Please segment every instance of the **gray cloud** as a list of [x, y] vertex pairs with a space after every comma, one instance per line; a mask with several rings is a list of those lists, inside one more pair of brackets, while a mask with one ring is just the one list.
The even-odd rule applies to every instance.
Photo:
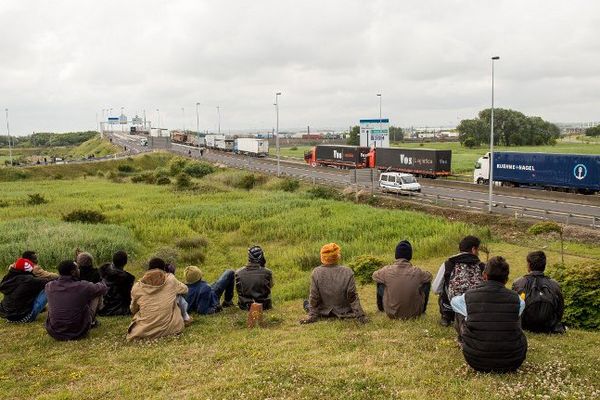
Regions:
[[12, 131], [21, 134], [44, 130], [64, 131], [95, 128], [95, 115], [105, 108], [124, 109], [131, 115], [146, 110], [149, 118], [156, 119], [156, 108], [160, 109], [162, 125], [174, 128], [184, 124], [181, 108], [185, 106], [185, 125], [195, 127], [195, 102], [201, 102], [201, 128], [216, 129], [216, 104], [222, 107], [222, 129], [271, 128], [274, 124], [273, 92], [281, 90], [281, 127], [343, 127], [356, 123], [359, 118], [378, 115], [377, 93], [383, 93], [384, 114], [400, 126], [450, 124], [473, 115], [490, 104], [490, 55], [502, 56], [497, 65], [497, 104], [556, 121], [598, 120], [600, 84], [600, 5], [589, 1], [429, 1], [415, 2], [346, 0], [342, 1], [161, 1], [32, 1], [4, 0], [0, 5], [0, 106], [10, 108]]

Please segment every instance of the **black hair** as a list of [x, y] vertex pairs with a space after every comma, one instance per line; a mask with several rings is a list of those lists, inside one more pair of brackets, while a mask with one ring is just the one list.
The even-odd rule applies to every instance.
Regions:
[[508, 281], [509, 271], [509, 265], [503, 257], [499, 256], [494, 257], [490, 258], [485, 268], [484, 272], [487, 276], [488, 280], [496, 281], [504, 284]]
[[22, 258], [30, 260], [34, 262], [37, 262], [37, 255], [35, 251], [27, 250], [22, 253]]
[[546, 254], [542, 251], [536, 251], [530, 252], [527, 256], [527, 261], [531, 270], [534, 271], [544, 272], [546, 265]]
[[160, 258], [156, 257], [151, 259], [150, 260], [148, 264], [148, 270], [156, 269], [160, 269], [161, 270], [166, 271], [167, 267], [165, 261]]
[[471, 251], [473, 247], [478, 248], [480, 248], [479, 247], [481, 243], [480, 239], [474, 236], [467, 236], [463, 238], [459, 244], [459, 250], [462, 252], [471, 252]]
[[115, 252], [112, 259], [113, 265], [117, 268], [121, 269], [127, 264], [128, 260], [128, 256], [126, 252], [121, 250], [120, 250], [116, 252]]
[[72, 272], [77, 268], [77, 264], [74, 261], [70, 260], [67, 260], [60, 262], [58, 266], [58, 271], [61, 276], [68, 276], [72, 275]]

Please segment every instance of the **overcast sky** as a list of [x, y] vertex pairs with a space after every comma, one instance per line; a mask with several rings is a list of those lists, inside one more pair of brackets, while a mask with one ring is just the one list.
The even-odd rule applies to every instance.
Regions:
[[[159, 108], [163, 128], [196, 127], [195, 102], [200, 102], [200, 129], [216, 130], [218, 104], [221, 108], [223, 130], [272, 128], [275, 124], [274, 93], [280, 90], [280, 122], [282, 129], [344, 127], [357, 123], [360, 118], [378, 118], [379, 104], [375, 93], [383, 93], [383, 117], [389, 117], [391, 124], [402, 126], [454, 125], [459, 119], [475, 117], [477, 111], [490, 106], [490, 56], [501, 56], [496, 65], [496, 105], [540, 116], [553, 122], [600, 120], [600, 1], [399, 1], [309, 0], [119, 1], [1, 0], [0, 5], [0, 108], [9, 108], [12, 133], [25, 135], [34, 131], [70, 131], [96, 128], [96, 113], [102, 118], [102, 109], [112, 108], [115, 116], [123, 106], [128, 117], [145, 109], [148, 118], [156, 121]], [[3, 115], [0, 133], [6, 133]]]

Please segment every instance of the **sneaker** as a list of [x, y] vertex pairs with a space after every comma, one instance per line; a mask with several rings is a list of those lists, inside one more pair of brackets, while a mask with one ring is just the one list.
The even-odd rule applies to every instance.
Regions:
[[233, 301], [223, 301], [222, 306], [221, 304], [222, 308], [226, 308], [234, 306], [234, 305]]
[[191, 317], [187, 320], [184, 320], [184, 325], [185, 327], [189, 327], [193, 322], [193, 319]]
[[453, 322], [447, 319], [443, 318], [442, 318], [439, 323], [441, 326], [446, 327], [450, 326], [452, 323]]

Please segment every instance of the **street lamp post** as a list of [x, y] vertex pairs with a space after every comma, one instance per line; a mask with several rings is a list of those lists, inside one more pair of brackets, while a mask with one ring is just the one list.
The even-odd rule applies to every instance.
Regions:
[[491, 115], [490, 124], [491, 128], [490, 131], [490, 147], [489, 170], [489, 201], [488, 210], [490, 214], [492, 212], [493, 200], [493, 179], [494, 157], [494, 61], [501, 59], [499, 56], [493, 56], [491, 59], [492, 77], [491, 84], [492, 82], [491, 89], [492, 98], [491, 101]]
[[161, 129], [160, 124], [161, 126], [160, 115], [160, 111], [157, 107], [156, 111], [157, 113], [157, 123], [158, 135], [159, 137], [162, 136]]
[[12, 167], [13, 166], [12, 149], [12, 140], [10, 135], [9, 120], [8, 108], [5, 108], [6, 118], [6, 123], [8, 139], [9, 153], [10, 166]]
[[[379, 133], [381, 136], [382, 132], [382, 94], [380, 93], [376, 96], [379, 97]], [[374, 147], [376, 147], [376, 145], [377, 141], [375, 139], [374, 143]]]
[[218, 117], [218, 132], [219, 136], [221, 132], [221, 119], [220, 110], [220, 106], [216, 106]]
[[281, 92], [276, 92], [275, 97], [276, 117], [276, 141], [277, 163], [277, 176], [280, 176], [280, 152], [279, 131], [279, 107], [278, 98], [281, 94]]
[[184, 133], [186, 129], [185, 124], [185, 108], [183, 107], [181, 109], [182, 111], [182, 115], [183, 121], [182, 123], [183, 131]]
[[195, 105], [196, 107], [196, 119], [197, 131], [198, 135], [200, 134], [199, 121], [199, 109], [200, 103], [198, 102], [197, 101]]

